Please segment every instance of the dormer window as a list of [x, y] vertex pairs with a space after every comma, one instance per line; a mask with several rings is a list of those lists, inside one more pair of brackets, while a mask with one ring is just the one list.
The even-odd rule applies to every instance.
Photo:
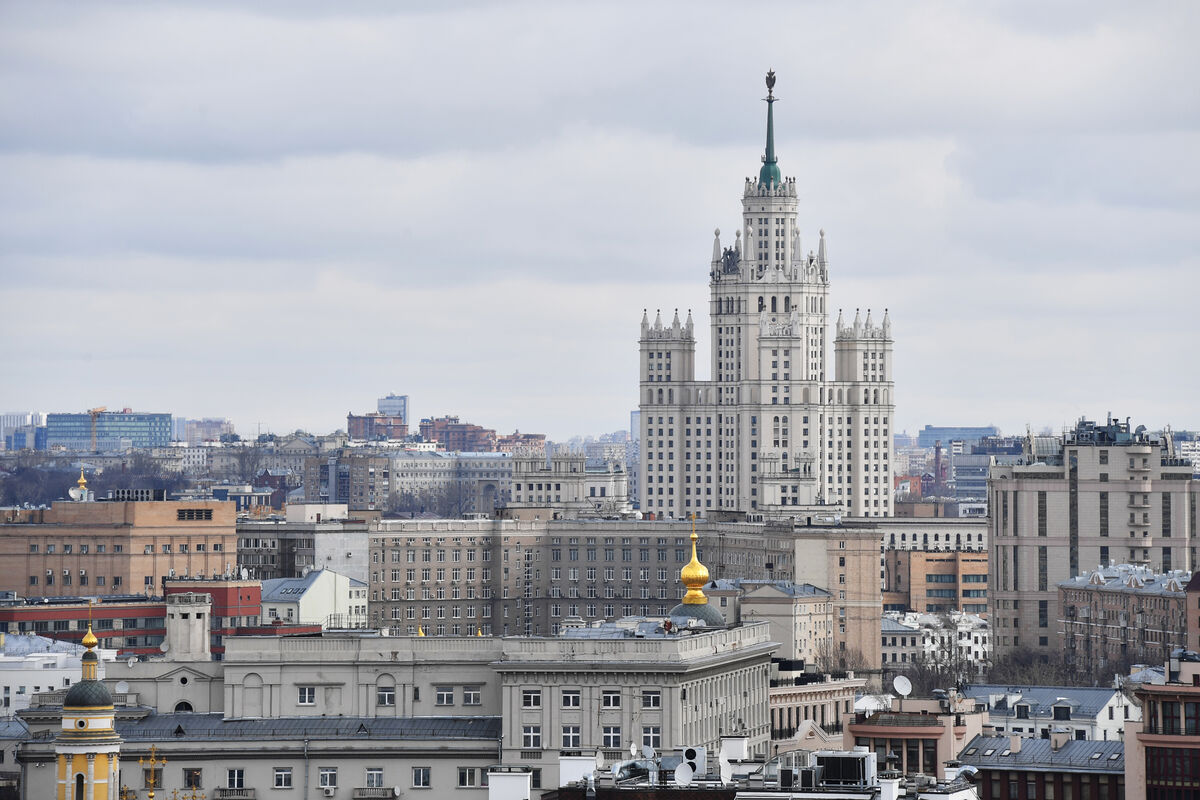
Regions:
[[1016, 705], [1016, 717], [1019, 719], [1029, 719], [1029, 705]]

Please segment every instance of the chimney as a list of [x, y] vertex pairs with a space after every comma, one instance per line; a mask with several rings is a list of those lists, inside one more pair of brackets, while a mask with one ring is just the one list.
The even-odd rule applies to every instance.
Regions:
[[1022, 737], [1015, 735], [1009, 735], [1009, 749], [1011, 753], [1018, 753], [1021, 751]]
[[1051, 731], [1050, 736], [1051, 748], [1053, 752], [1058, 752], [1067, 742], [1071, 741], [1071, 733], [1064, 729], [1059, 728]]
[[886, 770], [878, 775], [878, 780], [880, 788], [879, 800], [899, 800], [901, 793], [900, 787], [902, 779], [901, 773], [894, 770]]

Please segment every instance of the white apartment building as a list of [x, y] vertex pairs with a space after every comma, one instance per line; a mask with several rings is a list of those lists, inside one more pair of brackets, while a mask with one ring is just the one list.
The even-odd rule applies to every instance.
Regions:
[[1120, 690], [1102, 687], [1011, 686], [976, 684], [964, 688], [963, 694], [985, 707], [997, 735], [1011, 734], [1028, 738], [1048, 738], [1053, 730], [1066, 730], [1072, 738], [1081, 740], [1114, 741], [1122, 739], [1126, 720], [1141, 720], [1141, 709]]
[[822, 230], [816, 252], [804, 252], [799, 234], [797, 180], [782, 177], [774, 152], [772, 72], [768, 77], [767, 149], [758, 178], [746, 178], [742, 201], [742, 220], [731, 247], [723, 247], [717, 230], [710, 269], [711, 379], [696, 379], [694, 323], [690, 311], [682, 323], [677, 310], [670, 324], [643, 314], [640, 332], [640, 509], [661, 518], [682, 518], [714, 512], [792, 514], [807, 506], [838, 506], [854, 516], [891, 516], [894, 395], [891, 323], [886, 311], [877, 323], [870, 310], [857, 312], [849, 325], [839, 313], [833, 336], [834, 364], [827, 365], [829, 276], [826, 241]]

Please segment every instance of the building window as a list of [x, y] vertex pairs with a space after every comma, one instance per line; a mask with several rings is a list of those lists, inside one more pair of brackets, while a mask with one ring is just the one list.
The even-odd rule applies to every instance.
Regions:
[[522, 692], [522, 708], [541, 708], [541, 689], [524, 689]]
[[580, 726], [576, 725], [565, 725], [562, 729], [562, 748], [577, 748], [581, 747], [581, 739]]
[[244, 769], [240, 768], [229, 768], [227, 771], [227, 784], [226, 788], [233, 789], [241, 789], [245, 788], [244, 775]]
[[318, 778], [318, 787], [328, 787], [333, 788], [337, 786], [337, 773], [338, 771], [336, 767], [319, 767]]
[[602, 739], [603, 747], [608, 748], [621, 748], [621, 726], [603, 726], [602, 733]]
[[435, 689], [435, 705], [444, 706], [454, 705], [454, 687], [450, 686], [437, 686]]
[[183, 787], [186, 788], [196, 789], [203, 788], [202, 783], [202, 770], [199, 768], [183, 768]]
[[463, 687], [463, 705], [470, 706], [477, 706], [482, 704], [481, 695], [481, 687]]
[[658, 690], [644, 690], [642, 694], [642, 708], [646, 709], [661, 708], [661, 692]]
[[458, 786], [461, 788], [472, 788], [487, 785], [486, 775], [486, 771], [475, 768], [467, 767], [460, 767], [458, 770]]
[[643, 745], [649, 746], [657, 749], [661, 747], [661, 730], [660, 726], [643, 726], [642, 731]]
[[384, 773], [383, 768], [375, 767], [365, 769], [365, 788], [384, 788]]
[[562, 692], [562, 708], [579, 708], [581, 705], [581, 694], [580, 690], [570, 690], [564, 689]]
[[309, 686], [300, 686], [296, 688], [298, 693], [297, 702], [300, 705], [315, 705], [315, 687]]
[[427, 766], [412, 767], [412, 784], [413, 788], [431, 788], [431, 768]]
[[274, 788], [292, 788], [293, 784], [292, 779], [292, 768], [288, 767], [276, 767], [274, 770]]
[[604, 709], [617, 709], [621, 708], [621, 695], [619, 691], [611, 691], [607, 690], [602, 692], [602, 700], [601, 707]]
[[527, 748], [541, 748], [541, 730], [540, 725], [525, 725], [522, 730], [522, 747]]
[[377, 705], [383, 707], [388, 707], [395, 706], [396, 695], [394, 687], [377, 687]]

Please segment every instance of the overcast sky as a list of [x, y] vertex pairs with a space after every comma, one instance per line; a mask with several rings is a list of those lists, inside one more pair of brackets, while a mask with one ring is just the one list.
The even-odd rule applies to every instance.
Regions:
[[1009, 433], [1112, 412], [1152, 426], [1199, 427], [1200, 239], [1200, 7], [1197, 3], [1021, 3], [326, 3], [0, 3], [0, 410], [78, 411], [97, 406], [233, 418], [241, 432], [337, 429], [389, 391], [409, 394], [414, 417], [451, 413], [498, 430], [542, 431], [556, 438], [625, 428], [637, 398], [637, 337], [642, 308], [696, 310], [698, 376], [708, 377], [707, 279], [714, 227], [737, 228], [743, 178], [758, 171], [765, 123], [763, 73], [777, 71], [776, 143], [783, 174], [797, 177], [805, 248], [827, 231], [833, 308], [890, 308], [895, 340], [898, 430], [930, 424], [996, 424]]

